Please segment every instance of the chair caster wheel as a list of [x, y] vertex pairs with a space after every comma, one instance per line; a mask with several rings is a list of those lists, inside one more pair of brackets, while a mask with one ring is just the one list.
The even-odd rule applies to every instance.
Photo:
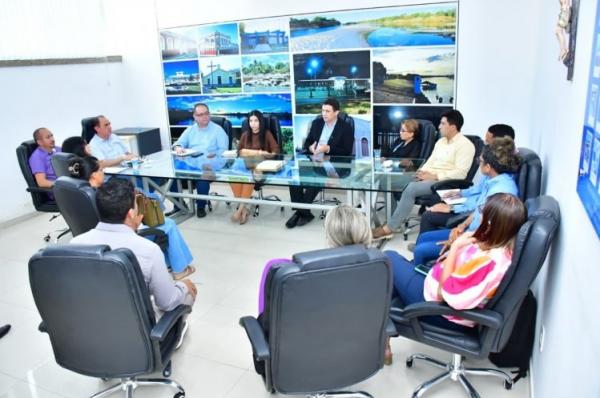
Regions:
[[284, 207], [280, 207], [280, 212], [283, 213], [284, 211]]
[[411, 359], [407, 359], [406, 362], [406, 366], [407, 368], [411, 368], [413, 365], [413, 360]]
[[505, 380], [504, 383], [504, 388], [507, 390], [511, 390], [513, 386], [513, 383], [511, 382], [509, 382]]
[[105, 378], [103, 377], [100, 379], [104, 382], [110, 381], [109, 380], [109, 378]]
[[226, 202], [226, 206], [229, 210], [231, 207], [231, 202]]
[[49, 242], [51, 238], [50, 235], [45, 235], [47, 236], [44, 236], [43, 240], [46, 242]]
[[171, 376], [172, 370], [171, 366], [171, 362], [170, 361], [164, 369], [163, 369], [162, 373], [163, 377], [167, 378]]
[[185, 397], [185, 393], [180, 392], [176, 393], [173, 397], [174, 398], [183, 398]]

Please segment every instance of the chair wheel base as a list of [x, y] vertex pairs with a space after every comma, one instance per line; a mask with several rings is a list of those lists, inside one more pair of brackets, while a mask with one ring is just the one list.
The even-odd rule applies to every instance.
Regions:
[[411, 368], [413, 365], [413, 360], [411, 359], [407, 359], [406, 362], [406, 366], [407, 368]]
[[177, 392], [179, 393], [177, 393], [172, 397], [175, 398], [183, 398], [185, 397], [185, 393]]
[[509, 382], [505, 380], [504, 383], [504, 388], [507, 390], [511, 390], [513, 386], [513, 383], [511, 382]]
[[49, 234], [45, 236], [44, 237], [43, 239], [45, 242], [49, 242], [51, 238]]

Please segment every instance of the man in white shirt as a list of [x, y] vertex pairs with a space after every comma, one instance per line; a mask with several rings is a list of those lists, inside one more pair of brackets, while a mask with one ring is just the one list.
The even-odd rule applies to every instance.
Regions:
[[101, 163], [102, 167], [109, 167], [118, 165], [125, 160], [130, 160], [136, 157], [136, 156], [130, 153], [128, 149], [119, 137], [112, 133], [112, 127], [109, 119], [102, 115], [100, 115], [93, 119], [93, 125], [96, 133], [90, 142], [90, 148], [92, 155], [98, 159]]
[[136, 234], [136, 230], [141, 222], [142, 217], [138, 214], [133, 183], [128, 180], [114, 178], [103, 184], [96, 192], [96, 204], [100, 220], [97, 226], [93, 229], [72, 239], [70, 243], [81, 244], [108, 244], [112, 249], [123, 248], [130, 249], [136, 257], [150, 293], [153, 297], [156, 308], [161, 311], [169, 311], [181, 304], [190, 305], [194, 304], [197, 292], [196, 287], [190, 279], [186, 279], [176, 282], [172, 278], [167, 269], [163, 253], [155, 243]]
[[[179, 154], [183, 154], [186, 149], [190, 149], [209, 158], [222, 155], [229, 147], [229, 137], [222, 127], [211, 121], [209, 108], [206, 104], [198, 103], [193, 106], [193, 116], [195, 123], [186, 129], [173, 145], [173, 149]], [[206, 180], [195, 180], [197, 194], [208, 195], [210, 187], [210, 181]], [[200, 199], [196, 201], [197, 207], [197, 217], [202, 218], [206, 216], [205, 205], [206, 207], [206, 200]]]
[[417, 172], [415, 177], [416, 181], [410, 182], [402, 193], [396, 209], [386, 224], [373, 230], [373, 239], [390, 239], [393, 235], [393, 231], [399, 228], [409, 216], [417, 197], [431, 194], [431, 186], [438, 181], [448, 179], [464, 179], [472, 165], [475, 154], [475, 148], [471, 141], [459, 132], [465, 120], [459, 110], [451, 110], [442, 114], [439, 129], [442, 137], [437, 141], [430, 157]]

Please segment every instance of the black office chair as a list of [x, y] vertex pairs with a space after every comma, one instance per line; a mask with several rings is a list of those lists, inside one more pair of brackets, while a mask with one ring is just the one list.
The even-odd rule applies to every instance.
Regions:
[[59, 152], [52, 155], [51, 159], [51, 163], [55, 173], [57, 177], [66, 176], [71, 175], [68, 169], [70, 161], [76, 157], [76, 154], [61, 152]]
[[[258, 319], [248, 316], [240, 319], [252, 346], [256, 368], [263, 378], [267, 391], [288, 394], [324, 394], [319, 396], [333, 395], [327, 391], [340, 389], [369, 378], [383, 366], [384, 352], [387, 337], [395, 332], [389, 319], [388, 312], [392, 286], [392, 276], [389, 261], [380, 251], [358, 245], [300, 253], [293, 256], [293, 263], [272, 267], [267, 276], [264, 289], [265, 299], [265, 309]], [[335, 395], [372, 397], [366, 393], [339, 393]]]
[[[100, 222], [95, 200], [96, 191], [87, 181], [66, 176], [62, 176], [57, 179], [54, 186], [54, 192], [58, 208], [71, 230], [73, 237], [86, 232], [94, 228]], [[157, 244], [164, 253], [168, 249], [168, 238], [164, 231], [157, 228], [145, 228], [137, 231], [138, 235], [147, 237]]]
[[[185, 397], [185, 391], [179, 384], [166, 378], [171, 375], [171, 357], [183, 330], [183, 316], [192, 310], [189, 306], [181, 305], [166, 313], [156, 322], [153, 307], [144, 278], [134, 254], [128, 249], [111, 250], [107, 245], [59, 245], [47, 247], [35, 254], [29, 261], [29, 278], [34, 301], [42, 319], [39, 330], [49, 335], [56, 362], [62, 367], [83, 375], [105, 379], [120, 378], [121, 382], [92, 396], [97, 398], [106, 396], [123, 389], [127, 397], [132, 398], [134, 389], [140, 386], [167, 385], [177, 389], [176, 397]], [[155, 372], [162, 372], [165, 379], [156, 378], [146, 379], [137, 377]]]
[[418, 158], [425, 159], [429, 158], [438, 139], [439, 135], [436, 128], [431, 121], [422, 119], [416, 119], [418, 123], [419, 127], [419, 134], [417, 139], [421, 144], [421, 152]]
[[[266, 130], [270, 131], [280, 148], [280, 151], [283, 151], [282, 144], [282, 139], [280, 122], [276, 116], [264, 113], [263, 116], [263, 124]], [[262, 200], [275, 201], [282, 201], [277, 195], [271, 195], [263, 196], [263, 184], [255, 184], [255, 190], [257, 194], [256, 199]], [[260, 205], [256, 204], [254, 208], [253, 216], [256, 217], [259, 215], [260, 209]], [[249, 127], [246, 118], [242, 124], [242, 131], [249, 131]], [[280, 211], [284, 212], [284, 207], [280, 207]]]
[[[392, 303], [391, 316], [396, 326], [399, 335], [452, 353], [452, 361], [447, 364], [423, 354], [415, 354], [408, 357], [406, 363], [407, 367], [412, 367], [415, 359], [422, 360], [444, 370], [441, 374], [417, 387], [412, 397], [421, 397], [426, 390], [448, 378], [460, 382], [464, 389], [473, 397], [480, 397], [465, 376], [469, 374], [494, 376], [504, 379], [504, 386], [509, 390], [512, 386], [512, 379], [506, 372], [496, 369], [473, 369], [464, 367], [463, 358], [486, 359], [490, 353], [499, 352], [504, 348], [513, 330], [519, 309], [546, 257], [560, 221], [560, 212], [558, 202], [550, 196], [541, 196], [527, 201], [529, 219], [520, 229], [516, 237], [512, 264], [499, 285], [494, 296], [483, 309], [455, 310], [444, 303], [434, 302], [416, 303], [403, 307], [397, 302]], [[476, 322], [477, 326], [466, 331], [451, 330], [429, 324], [422, 317], [452, 315]]]
[[[525, 148], [519, 148], [518, 152], [521, 159], [521, 163], [518, 170], [514, 176], [518, 189], [519, 198], [523, 201], [540, 196], [541, 189], [542, 167], [540, 157], [532, 150]], [[435, 183], [433, 189], [437, 190], [442, 189], [464, 189], [473, 184], [468, 181], [464, 180], [451, 180]], [[457, 226], [467, 218], [470, 214], [458, 214], [448, 219], [444, 228], [453, 228]]]
[[95, 117], [86, 117], [81, 120], [82, 130], [81, 137], [89, 144], [96, 133], [94, 126]]
[[229, 139], [228, 149], [232, 149], [232, 144], [233, 134], [232, 125], [230, 121], [225, 117], [215, 116], [211, 116], [210, 118], [212, 122], [217, 124], [221, 127], [223, 128]]
[[[335, 197], [326, 200], [325, 193], [324, 189], [320, 191], [318, 198], [314, 203], [318, 203], [322, 205], [327, 203], [331, 203], [337, 206], [342, 202]], [[355, 123], [353, 118], [344, 112], [339, 111], [338, 115], [338, 119], [343, 121], [350, 125], [353, 136], [355, 131]], [[309, 127], [309, 131], [315, 121], [321, 119], [323, 116], [317, 116], [311, 123]], [[326, 211], [322, 210], [320, 214], [320, 219], [324, 219], [326, 215]], [[355, 155], [355, 151], [356, 145], [353, 145], [352, 157]]]
[[426, 208], [440, 202], [440, 199], [436, 192], [438, 189], [463, 189], [467, 188], [473, 184], [473, 179], [479, 167], [479, 158], [484, 146], [484, 142], [479, 136], [471, 135], [465, 135], [473, 144], [475, 148], [475, 152], [471, 166], [467, 173], [465, 179], [453, 179], [441, 181], [432, 185], [431, 190], [431, 194], [415, 198], [415, 204], [420, 206], [418, 218], [413, 217], [406, 221], [403, 234], [404, 240], [408, 240], [408, 235], [412, 230], [414, 228], [420, 224], [420, 215], [425, 212]]
[[[27, 185], [27, 190], [31, 195], [33, 204], [36, 211], [50, 213], [57, 213], [51, 216], [50, 222], [59, 216], [59, 210], [55, 200], [52, 196], [53, 192], [52, 188], [42, 188], [38, 186], [34, 176], [29, 165], [29, 159], [31, 155], [38, 147], [37, 143], [32, 140], [28, 140], [20, 144], [16, 149], [16, 153], [20, 169]], [[56, 231], [58, 234], [55, 240], [57, 241], [70, 231], [67, 229], [61, 229]], [[44, 236], [44, 241], [49, 242], [51, 238], [51, 232]]]

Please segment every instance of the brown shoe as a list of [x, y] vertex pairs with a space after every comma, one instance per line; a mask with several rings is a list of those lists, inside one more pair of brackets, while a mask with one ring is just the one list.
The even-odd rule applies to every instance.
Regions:
[[188, 276], [196, 271], [195, 267], [191, 265], [188, 265], [185, 269], [178, 273], [172, 273], [173, 279], [178, 280], [180, 280]]
[[389, 239], [393, 237], [393, 232], [385, 225], [380, 227], [379, 227], [372, 230], [373, 241], [374, 240]]

